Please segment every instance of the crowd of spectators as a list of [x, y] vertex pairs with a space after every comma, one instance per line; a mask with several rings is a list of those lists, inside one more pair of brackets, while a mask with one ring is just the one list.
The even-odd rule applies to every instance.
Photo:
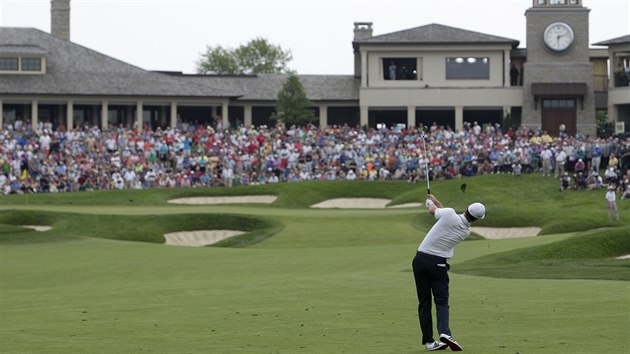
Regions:
[[537, 173], [542, 176], [558, 178], [563, 189], [596, 188], [612, 183], [622, 192], [629, 188], [630, 139], [575, 137], [567, 136], [553, 137], [540, 130], [517, 129], [503, 131], [498, 124], [481, 126], [476, 123], [466, 123], [463, 130], [458, 131], [435, 125], [404, 130], [392, 129], [364, 129], [345, 126], [318, 128], [314, 126], [293, 127], [240, 127], [232, 129], [217, 129], [213, 127], [179, 123], [175, 128], [138, 130], [120, 127], [104, 131], [94, 126], [68, 130], [61, 126], [54, 130], [50, 123], [40, 123], [36, 130], [18, 120], [0, 129], [0, 194], [155, 188], [174, 188], [246, 185], [313, 180], [406, 180], [412, 183], [427, 179], [425, 163], [429, 165], [429, 179], [448, 179], [485, 174], [506, 174], [518, 176], [527, 173]]

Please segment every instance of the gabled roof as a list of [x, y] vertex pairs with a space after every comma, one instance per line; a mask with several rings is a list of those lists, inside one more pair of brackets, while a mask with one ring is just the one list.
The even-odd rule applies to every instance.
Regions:
[[396, 44], [510, 44], [514, 49], [521, 43], [517, 40], [456, 28], [435, 23], [413, 28], [354, 41], [353, 44], [356, 48], [356, 44], [385, 44], [389, 45]]
[[[264, 101], [276, 101], [278, 92], [281, 90], [289, 74], [259, 74], [257, 75], [229, 76], [215, 75], [184, 75], [183, 78], [190, 81], [216, 87], [221, 87], [227, 90], [241, 93], [239, 100]], [[298, 75], [307, 96], [312, 101], [346, 101], [359, 100], [359, 92], [360, 80], [351, 75]]]
[[145, 70], [79, 45], [59, 38], [34, 28], [20, 28], [0, 27], [0, 45], [7, 52], [18, 50], [22, 51], [30, 49], [32, 53], [43, 55], [46, 59], [46, 73], [40, 75], [0, 74], [0, 94], [22, 94], [35, 95], [39, 94], [68, 95], [153, 96], [196, 97], [238, 97], [239, 93], [207, 85], [191, 83], [180, 78]]
[[624, 44], [630, 44], [630, 34], [623, 36], [595, 43], [592, 45], [606, 46]]

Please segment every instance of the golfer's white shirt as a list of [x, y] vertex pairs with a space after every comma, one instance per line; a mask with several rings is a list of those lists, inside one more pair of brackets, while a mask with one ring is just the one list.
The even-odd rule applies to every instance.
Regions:
[[465, 239], [470, 235], [470, 224], [463, 215], [457, 213], [451, 208], [437, 208], [434, 215], [437, 221], [429, 231], [419, 246], [418, 251], [437, 256], [447, 258], [452, 258], [454, 249], [456, 245]]

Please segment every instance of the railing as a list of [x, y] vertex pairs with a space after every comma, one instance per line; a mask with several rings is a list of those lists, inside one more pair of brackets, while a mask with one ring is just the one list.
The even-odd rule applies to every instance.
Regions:
[[630, 86], [630, 72], [624, 71], [616, 71], [614, 75], [614, 86], [617, 87], [625, 87]]

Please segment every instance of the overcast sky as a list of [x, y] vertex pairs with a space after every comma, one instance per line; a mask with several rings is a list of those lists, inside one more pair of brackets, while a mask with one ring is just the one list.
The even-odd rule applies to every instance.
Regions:
[[[71, 0], [71, 41], [148, 70], [167, 70], [194, 73], [197, 60], [208, 45], [235, 48], [259, 36], [292, 52], [293, 59], [288, 66], [300, 74], [353, 74], [353, 57], [352, 46], [354, 22], [373, 22], [374, 36], [435, 23], [519, 40], [522, 48], [526, 47], [526, 33], [525, 12], [532, 4], [532, 0], [414, 0], [268, 0], [264, 1], [248, 0]], [[590, 44], [630, 34], [630, 0], [583, 0], [583, 5], [590, 9]], [[0, 26], [34, 27], [50, 33], [50, 0], [0, 0]]]

